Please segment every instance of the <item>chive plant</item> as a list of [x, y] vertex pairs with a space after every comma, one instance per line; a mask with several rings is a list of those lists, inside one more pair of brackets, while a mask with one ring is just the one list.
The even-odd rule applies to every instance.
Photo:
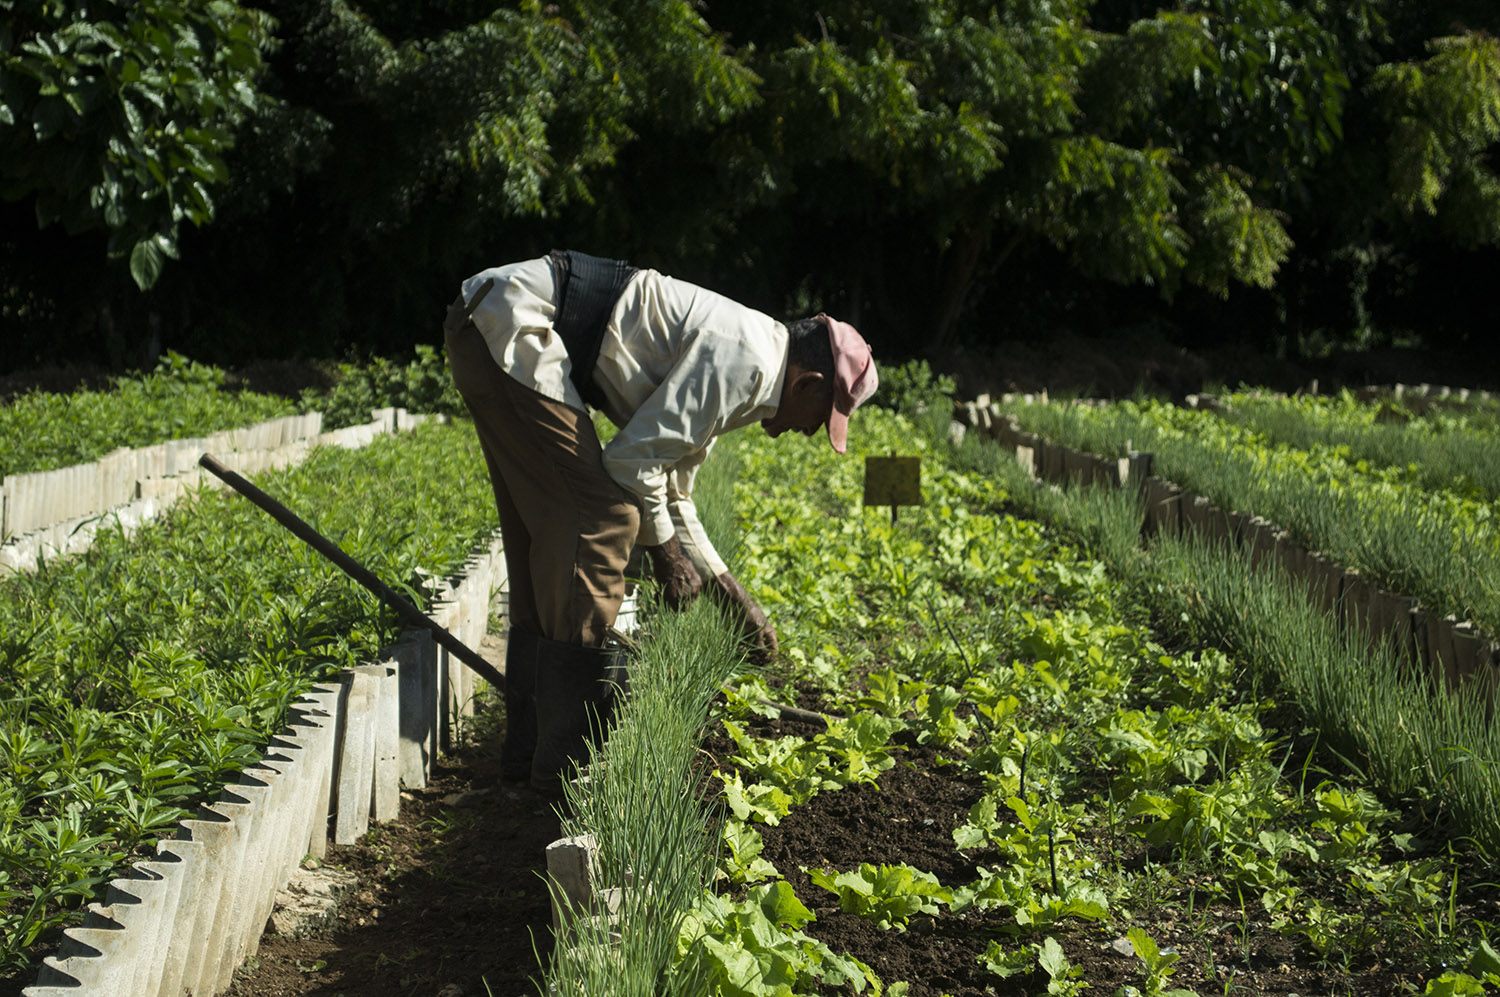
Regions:
[[[557, 940], [548, 974], [550, 989], [558, 994], [695, 994], [698, 982], [678, 967], [677, 926], [711, 885], [718, 849], [720, 816], [706, 806], [696, 759], [712, 703], [727, 676], [743, 665], [743, 658], [719, 611], [705, 598], [681, 613], [652, 613], [631, 659], [628, 697], [602, 750], [592, 757], [587, 779], [569, 787], [565, 834], [592, 834], [600, 853], [599, 888], [619, 891], [619, 907], [613, 919], [572, 910], [570, 928]], [[733, 486], [739, 468], [734, 439], [723, 440], [696, 480], [694, 500], [706, 529], [731, 566], [735, 561]], [[640, 596], [647, 607], [654, 603], [653, 586], [646, 582]]]
[[600, 849], [599, 886], [620, 892], [617, 916], [613, 921], [574, 914], [573, 927], [556, 944], [548, 978], [555, 994], [609, 994], [646, 996], [694, 992], [693, 980], [669, 976], [677, 960], [677, 926], [710, 885], [717, 855], [718, 817], [705, 807], [695, 760], [717, 689], [740, 662], [733, 641], [716, 610], [702, 599], [686, 612], [655, 616], [632, 664], [629, 697], [603, 751], [593, 758], [587, 782], [570, 790], [570, 808], [576, 816], [565, 823], [565, 834], [591, 833]]

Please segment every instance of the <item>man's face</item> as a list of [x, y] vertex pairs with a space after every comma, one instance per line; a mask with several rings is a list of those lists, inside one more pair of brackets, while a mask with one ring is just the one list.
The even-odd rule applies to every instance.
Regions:
[[824, 390], [824, 375], [792, 365], [788, 370], [783, 386], [780, 404], [774, 415], [762, 421], [762, 426], [771, 437], [775, 438], [788, 431], [796, 431], [811, 437], [826, 424], [832, 407], [832, 395]]

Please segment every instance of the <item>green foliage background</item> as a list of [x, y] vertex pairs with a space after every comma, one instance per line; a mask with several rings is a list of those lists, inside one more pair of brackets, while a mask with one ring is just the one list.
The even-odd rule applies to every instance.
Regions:
[[415, 5], [382, 0], [161, 0], [73, 5], [54, 0], [0, 0], [0, 368], [74, 359], [146, 367], [163, 348], [222, 364], [266, 357], [402, 354], [437, 339], [438, 318], [461, 278], [483, 267], [565, 246], [627, 258], [721, 290], [780, 316], [826, 308], [857, 323], [885, 355], [937, 355], [950, 346], [1154, 326], [1187, 346], [1239, 341], [1267, 350], [1409, 342], [1489, 351], [1500, 311], [1484, 280], [1500, 260], [1500, 9], [1482, 0], [1403, 4], [1390, 0], [1182, 0], [1162, 9], [1130, 0], [829, 0], [815, 9], [789, 0], [744, 4], [682, 0], [451, 0]]

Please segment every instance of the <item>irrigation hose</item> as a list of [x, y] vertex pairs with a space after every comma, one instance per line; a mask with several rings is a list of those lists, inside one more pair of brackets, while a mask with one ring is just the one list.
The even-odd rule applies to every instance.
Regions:
[[199, 458], [199, 464], [270, 515], [285, 528], [333, 563], [352, 579], [375, 595], [407, 624], [430, 631], [437, 643], [500, 690], [506, 689], [505, 677], [495, 666], [431, 619], [413, 604], [286, 507], [237, 473], [225, 467], [208, 452]]

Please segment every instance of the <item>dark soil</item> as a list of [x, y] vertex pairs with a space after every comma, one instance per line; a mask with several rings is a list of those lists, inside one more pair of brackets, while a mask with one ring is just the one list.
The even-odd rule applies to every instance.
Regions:
[[[868, 964], [885, 983], [908, 981], [910, 997], [1020, 997], [1047, 993], [1048, 980], [1041, 970], [1000, 979], [980, 961], [992, 939], [1011, 951], [1049, 935], [1057, 939], [1070, 962], [1080, 967], [1092, 993], [1110, 994], [1123, 985], [1144, 986], [1140, 961], [1113, 946], [1133, 926], [1142, 926], [1163, 949], [1174, 949], [1181, 955], [1170, 985], [1208, 994], [1229, 992], [1264, 995], [1323, 994], [1382, 997], [1401, 992], [1398, 978], [1412, 979], [1403, 959], [1364, 957], [1345, 965], [1337, 953], [1325, 960], [1272, 930], [1258, 902], [1243, 910], [1238, 904], [1205, 901], [1208, 892], [1194, 893], [1192, 878], [1180, 871], [1134, 923], [1096, 924], [1071, 918], [1026, 938], [1015, 936], [1013, 918], [1003, 909], [915, 918], [906, 931], [884, 930], [853, 915], [840, 912], [834, 894], [813, 884], [803, 868], [846, 871], [863, 863], [904, 863], [932, 873], [947, 887], [972, 882], [979, 866], [994, 867], [1000, 857], [991, 848], [958, 853], [951, 834], [983, 792], [978, 778], [954, 765], [942, 764], [932, 750], [909, 742], [896, 754], [897, 764], [876, 783], [820, 794], [772, 827], [758, 827], [765, 845], [761, 856], [772, 863], [816, 917], [804, 933]], [[788, 721], [770, 721], [756, 732], [764, 736], [813, 735], [817, 727]], [[722, 758], [733, 751], [726, 738], [709, 743], [709, 752]], [[1141, 848], [1121, 863], [1140, 868]]]
[[447, 758], [425, 791], [403, 793], [401, 818], [378, 828], [356, 847], [331, 847], [326, 861], [359, 875], [359, 887], [342, 903], [338, 927], [321, 935], [295, 940], [266, 935], [254, 960], [236, 975], [231, 997], [288, 997], [306, 995], [377, 997], [510, 997], [534, 993], [551, 946], [550, 902], [543, 878], [546, 846], [559, 837], [559, 822], [549, 806], [529, 790], [502, 787], [498, 778], [498, 758], [491, 745], [483, 745]]

